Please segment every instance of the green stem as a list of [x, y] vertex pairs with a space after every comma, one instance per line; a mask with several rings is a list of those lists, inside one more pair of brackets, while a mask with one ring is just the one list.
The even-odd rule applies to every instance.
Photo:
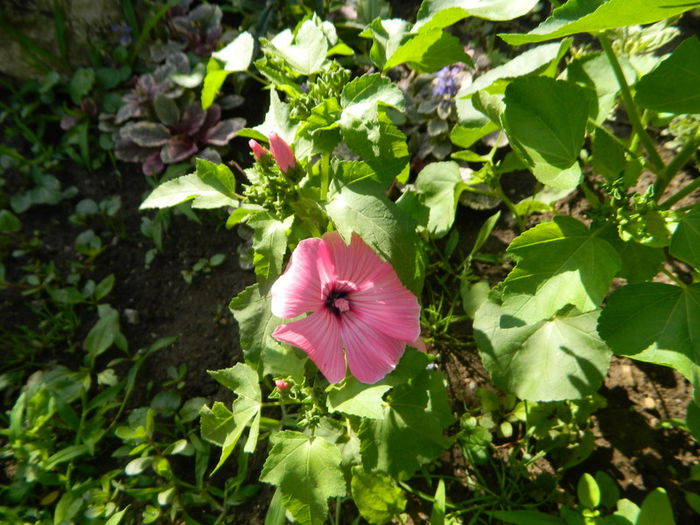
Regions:
[[323, 153], [321, 161], [321, 174], [320, 197], [321, 202], [326, 200], [329, 183], [330, 159], [330, 155], [327, 153]]
[[499, 199], [503, 201], [516, 220], [518, 225], [519, 231], [522, 232], [526, 230], [526, 226], [522, 218], [517, 212], [515, 206], [511, 200], [506, 196], [500, 184], [500, 181], [498, 181], [494, 192]]
[[676, 193], [664, 201], [660, 206], [664, 209], [668, 209], [676, 203], [700, 187], [700, 176], [691, 182]]
[[651, 139], [647, 134], [627, 83], [621, 66], [613, 50], [610, 42], [606, 35], [601, 33], [596, 36], [612, 67], [620, 88], [622, 98], [630, 122], [639, 139], [648, 153], [652, 169], [658, 176], [663, 170], [665, 166]]
[[662, 266], [661, 271], [666, 275], [680, 287], [680, 288], [685, 289], [687, 288], [686, 284], [679, 280], [674, 274], [669, 271], [664, 267], [663, 268]]

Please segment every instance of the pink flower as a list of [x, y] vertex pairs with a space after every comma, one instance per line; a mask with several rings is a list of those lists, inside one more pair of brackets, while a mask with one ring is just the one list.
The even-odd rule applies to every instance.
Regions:
[[273, 131], [269, 136], [269, 141], [271, 153], [282, 173], [286, 174], [290, 168], [294, 168], [296, 165], [296, 161], [293, 153], [289, 145]]
[[256, 161], [260, 161], [263, 156], [270, 153], [266, 149], [261, 146], [258, 142], [252, 139], [247, 143], [252, 151]]
[[283, 379], [276, 379], [275, 381], [275, 385], [278, 390], [283, 391], [288, 389], [289, 388], [289, 384]]
[[342, 380], [346, 374], [346, 361], [352, 375], [364, 383], [375, 383], [396, 367], [407, 342], [413, 346], [420, 335], [419, 317], [420, 309], [416, 297], [401, 284], [392, 266], [382, 260], [357, 234], [353, 234], [350, 245], [346, 245], [338, 233], [326, 233], [322, 238], [312, 238], [301, 241], [293, 253], [286, 271], [272, 286], [271, 312], [277, 317], [292, 318], [311, 311], [309, 316], [277, 327], [271, 335], [277, 340], [291, 344], [304, 350], [331, 384]]

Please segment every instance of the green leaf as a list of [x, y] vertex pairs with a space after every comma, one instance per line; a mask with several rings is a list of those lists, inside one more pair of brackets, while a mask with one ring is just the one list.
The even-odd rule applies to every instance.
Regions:
[[607, 132], [600, 128], [596, 128], [593, 136], [592, 147], [593, 158], [592, 162], [594, 170], [605, 177], [609, 181], [613, 181], [621, 177], [624, 173], [626, 164], [625, 153], [625, 149], [622, 144], [615, 140], [611, 134], [611, 132]]
[[4, 210], [0, 210], [0, 233], [12, 233], [17, 232], [21, 230], [21, 222], [13, 213], [8, 210], [2, 209]]
[[267, 141], [270, 134], [275, 132], [290, 145], [294, 142], [298, 125], [292, 123], [289, 117], [290, 113], [290, 106], [281, 101], [277, 92], [273, 89], [270, 93], [270, 106], [266, 114], [264, 122], [246, 133], [242, 133], [243, 130], [239, 130], [238, 135], [247, 136], [261, 140]]
[[224, 70], [218, 61], [214, 58], [210, 58], [206, 67], [206, 73], [204, 77], [201, 99], [201, 104], [203, 109], [209, 108], [213, 103], [225, 80], [231, 72]]
[[557, 42], [536, 47], [528, 50], [510, 60], [504, 64], [489, 70], [478, 77], [471, 83], [465, 83], [457, 93], [456, 98], [465, 97], [483, 89], [487, 89], [498, 80], [507, 79], [512, 79], [534, 73], [542, 69], [559, 56], [562, 43]]
[[260, 480], [278, 486], [281, 493], [284, 506], [296, 520], [305, 525], [325, 524], [328, 513], [327, 500], [332, 497], [343, 497], [346, 493], [346, 484], [340, 465], [342, 457], [337, 447], [320, 437], [312, 438], [302, 433], [291, 431], [282, 431], [272, 435], [270, 439], [272, 446], [260, 476]]
[[327, 407], [330, 412], [339, 412], [348, 415], [352, 415], [366, 418], [379, 419], [383, 417], [383, 407], [384, 403], [383, 396], [392, 387], [382, 382], [371, 385], [361, 383], [352, 377], [348, 377], [340, 384], [332, 385], [328, 386], [326, 403]]
[[[585, 90], [577, 85], [544, 77], [526, 77], [516, 79], [506, 88], [504, 100], [505, 108], [503, 118], [508, 138], [515, 149], [519, 152], [535, 175], [542, 183], [558, 188], [574, 188], [578, 183], [581, 173], [574, 166], [583, 144], [588, 116]], [[562, 172], [567, 172], [567, 176], [562, 176]]]
[[408, 169], [409, 154], [405, 136], [384, 112], [379, 110], [375, 104], [353, 104], [343, 110], [339, 123], [343, 138], [352, 151], [359, 155], [366, 162], [370, 165], [380, 179], [392, 179]]
[[471, 65], [473, 60], [464, 52], [463, 46], [458, 38], [437, 28], [422, 31], [402, 43], [398, 48], [387, 60], [381, 70], [385, 71], [404, 63], [419, 72], [426, 73], [432, 73], [443, 67], [454, 63], [461, 62]]
[[698, 2], [678, 0], [570, 0], [565, 4], [554, 10], [551, 16], [527, 34], [498, 34], [504, 41], [511, 45], [519, 45], [550, 40], [579, 33], [595, 33], [624, 26], [643, 25], [666, 19], [694, 8], [700, 6]]
[[212, 57], [222, 62], [222, 69], [229, 72], [237, 72], [246, 71], [249, 67], [250, 63], [252, 59], [255, 42], [253, 36], [249, 33], [245, 31], [241, 33], [232, 41], [222, 49], [212, 53]]
[[609, 285], [620, 266], [620, 258], [612, 246], [599, 236], [600, 231], [591, 231], [579, 221], [570, 217], [558, 216], [553, 221], [540, 224], [517, 237], [509, 247], [507, 253], [517, 260], [517, 264], [505, 280], [503, 311], [509, 317], [500, 322], [510, 325], [533, 323], [550, 317], [560, 309], [569, 304], [574, 305], [580, 312], [586, 312], [597, 308], [608, 290]]
[[285, 321], [272, 316], [270, 303], [271, 299], [269, 295], [260, 296], [259, 285], [255, 284], [246, 288], [230, 301], [229, 307], [239, 325], [240, 343], [247, 362], [256, 369], [260, 368], [264, 362], [264, 354], [269, 350], [273, 351], [278, 345], [270, 335], [276, 326]]
[[466, 185], [462, 180], [459, 166], [454, 162], [435, 162], [427, 165], [419, 174], [415, 182], [416, 190], [423, 203], [429, 208], [428, 231], [436, 238], [440, 238], [447, 234], [454, 222], [459, 196]]
[[398, 18], [384, 20], [376, 19], [370, 23], [364, 31], [359, 36], [373, 39], [372, 46], [369, 55], [374, 64], [382, 70], [387, 61], [396, 51], [400, 46], [405, 36], [407, 35], [409, 23], [406, 21]]
[[597, 508], [600, 503], [601, 497], [601, 491], [594, 477], [588, 473], [584, 473], [579, 480], [577, 487], [577, 493], [579, 502], [585, 507], [591, 509]]
[[155, 98], [153, 102], [153, 107], [158, 118], [162, 123], [169, 127], [177, 125], [179, 123], [181, 116], [180, 110], [175, 100], [160, 92]]
[[[432, 21], [431, 25], [445, 27], [469, 16], [474, 16], [485, 19], [498, 21], [509, 20], [525, 15], [537, 4], [537, 0], [423, 0], [417, 15], [417, 20], [414, 30]], [[433, 21], [436, 15], [447, 9], [451, 10], [444, 20]]]
[[696, 269], [700, 269], [700, 204], [696, 204], [690, 211], [681, 218], [677, 227], [671, 239], [670, 250], [671, 255], [680, 259], [695, 267]]
[[366, 107], [374, 107], [379, 103], [393, 107], [401, 111], [405, 111], [405, 102], [403, 93], [389, 78], [382, 77], [379, 73], [359, 76], [346, 84], [342, 91], [340, 101], [343, 109], [355, 114], [361, 114]]
[[326, 58], [328, 50], [328, 40], [318, 21], [306, 19], [298, 29], [295, 35], [288, 29], [284, 30], [273, 38], [270, 43], [275, 52], [286, 61], [293, 70], [302, 75], [310, 75], [319, 71]]
[[[222, 192], [222, 181], [208, 173], [204, 178], [196, 172], [167, 181], [154, 189], [141, 205], [140, 209], [172, 207], [192, 199], [192, 208], [208, 209], [229, 206], [238, 207], [238, 201], [230, 196], [227, 192]], [[200, 162], [208, 162], [198, 158], [198, 167]], [[223, 170], [228, 170], [225, 166], [221, 165]]]
[[645, 498], [641, 506], [640, 513], [636, 525], [675, 525], [672, 506], [665, 489], [658, 487], [649, 493]]
[[68, 87], [68, 89], [72, 102], [77, 105], [81, 104], [83, 98], [87, 96], [91, 91], [95, 81], [95, 71], [91, 68], [78, 68], [71, 78]]
[[[411, 352], [407, 350], [397, 370], [388, 376], [396, 385], [383, 407], [384, 416], [380, 419], [363, 419], [358, 434], [361, 441], [361, 449], [363, 464], [367, 471], [385, 473], [400, 479], [410, 477], [420, 466], [436, 459], [451, 441], [443, 436], [443, 430], [453, 422], [442, 374], [434, 370], [426, 370], [427, 356], [418, 352]], [[409, 365], [423, 365], [417, 372], [413, 372], [414, 378], [401, 380], [401, 376], [406, 370], [400, 365], [413, 360]]]
[[548, 401], [568, 399], [580, 399], [595, 392], [601, 385], [608, 368], [611, 353], [596, 332], [597, 311], [581, 314], [575, 311], [523, 326], [504, 329], [502, 319], [504, 312], [494, 301], [488, 299], [476, 312], [474, 324], [474, 334], [484, 366], [489, 371], [496, 386], [523, 399], [538, 401]]
[[519, 525], [563, 525], [566, 523], [559, 517], [532, 510], [501, 510], [497, 511], [491, 511], [487, 512], [488, 515], [504, 522]]
[[367, 473], [360, 466], [352, 467], [351, 491], [353, 500], [361, 514], [370, 524], [383, 524], [388, 522], [403, 511], [407, 502], [402, 490], [397, 485], [393, 479], [385, 475]]
[[446, 505], [446, 497], [444, 479], [439, 480], [435, 495], [430, 520], [431, 525], [444, 525], [445, 521]]
[[261, 287], [265, 288], [269, 284], [283, 272], [283, 259], [287, 249], [287, 237], [294, 219], [293, 215], [282, 221], [276, 219], [266, 212], [260, 212], [251, 217], [247, 223], [253, 230], [254, 263], [256, 276]]
[[[232, 450], [239, 438], [241, 430], [246, 426], [250, 426], [250, 432], [243, 450], [247, 453], [253, 453], [257, 442], [261, 407], [261, 393], [259, 385], [257, 372], [247, 365], [242, 363], [237, 363], [235, 367], [207, 372], [220, 383], [238, 395], [232, 406], [233, 418], [238, 429], [227, 436], [223, 445], [224, 451], [228, 447]], [[225, 459], [222, 452], [222, 456], [215, 470], [219, 468]]]
[[628, 356], [640, 360], [673, 367], [696, 385], [700, 378], [698, 366], [700, 362], [700, 284], [694, 284], [683, 288], [660, 283], [641, 283], [628, 285], [618, 289], [609, 296], [607, 304], [600, 317], [598, 328], [600, 334], [615, 354]]
[[119, 319], [119, 312], [107, 304], [98, 306], [99, 319], [88, 333], [83, 345], [92, 360], [101, 354], [114, 344], [117, 339], [121, 334]]
[[339, 189], [335, 188], [330, 200], [326, 206], [326, 212], [346, 242], [350, 242], [352, 232], [356, 233], [384, 259], [392, 264], [403, 284], [416, 295], [420, 294], [423, 277], [423, 255], [419, 238], [415, 232], [411, 219], [383, 194], [382, 188], [377, 189], [375, 184], [356, 183], [351, 186], [345, 186]]
[[698, 88], [700, 81], [700, 40], [696, 35], [685, 40], [662, 62], [652, 71], [641, 78], [637, 84], [635, 99], [640, 106], [662, 112], [695, 114], [700, 113], [700, 92]]

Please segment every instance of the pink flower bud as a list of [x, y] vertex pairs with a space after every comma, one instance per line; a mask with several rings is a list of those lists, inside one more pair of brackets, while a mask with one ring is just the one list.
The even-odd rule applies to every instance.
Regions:
[[253, 153], [254, 157], [255, 157], [256, 161], [260, 161], [263, 155], [270, 153], [264, 148], [256, 141], [253, 139], [251, 139], [248, 144]]
[[277, 379], [276, 381], [275, 379], [275, 385], [278, 390], [283, 391], [288, 389], [289, 385], [285, 380], [281, 379]]
[[271, 153], [275, 160], [281, 171], [286, 174], [290, 168], [294, 168], [296, 165], [296, 161], [292, 150], [286, 142], [274, 132], [270, 134], [269, 139]]

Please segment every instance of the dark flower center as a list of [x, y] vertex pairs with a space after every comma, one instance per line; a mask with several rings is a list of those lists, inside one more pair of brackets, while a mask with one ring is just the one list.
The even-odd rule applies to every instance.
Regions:
[[347, 292], [343, 291], [334, 291], [336, 290], [330, 292], [326, 298], [325, 303], [326, 307], [334, 314], [339, 317], [341, 313], [348, 311], [350, 308], [350, 303], [347, 297]]

